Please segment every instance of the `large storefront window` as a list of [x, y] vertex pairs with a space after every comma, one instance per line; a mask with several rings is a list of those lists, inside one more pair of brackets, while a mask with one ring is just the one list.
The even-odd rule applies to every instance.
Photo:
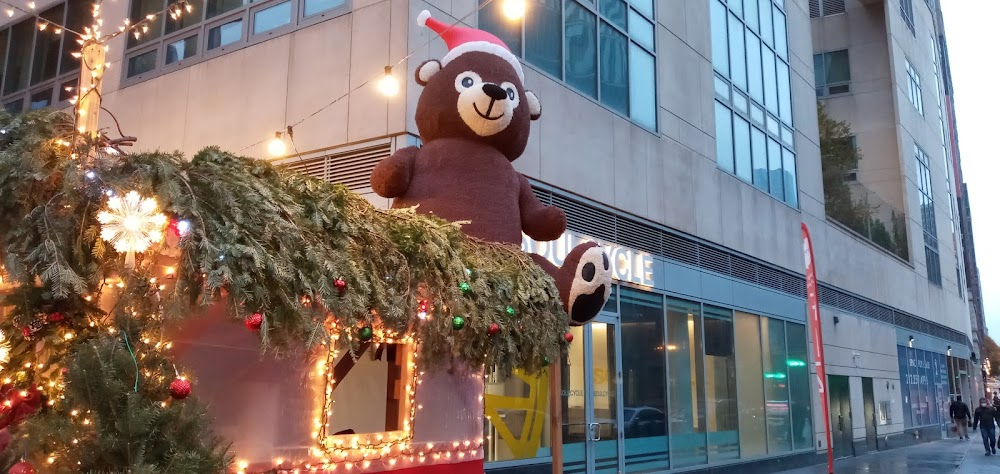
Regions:
[[701, 312], [698, 304], [686, 301], [667, 299], [667, 345], [669, 369], [669, 392], [670, 400], [669, 415], [670, 443], [672, 468], [707, 463], [706, 438], [703, 347], [701, 333]]
[[732, 311], [727, 309], [706, 306], [704, 312], [705, 366], [705, 375], [707, 406], [708, 458], [712, 462], [739, 458], [738, 403], [736, 381], [736, 365], [733, 330]]
[[761, 318], [761, 328], [763, 355], [765, 399], [765, 409], [768, 440], [768, 453], [774, 453], [791, 450], [791, 428], [787, 371], [784, 322], [768, 318]]
[[948, 414], [944, 411], [948, 402], [946, 392], [948, 387], [946, 355], [897, 345], [904, 424], [906, 428], [941, 424]]
[[739, 415], [741, 433], [740, 440], [740, 452], [745, 458], [767, 454], [767, 437], [765, 423], [762, 353], [759, 322], [759, 317], [751, 314], [736, 312], [736, 333], [741, 335], [736, 340], [737, 381], [741, 405]]
[[485, 389], [484, 405], [486, 414], [485, 426], [485, 461], [505, 461], [546, 456], [550, 455], [550, 433], [548, 420], [549, 400], [549, 379], [547, 370], [534, 375], [517, 372], [509, 378], [501, 379], [491, 374], [487, 375]]
[[663, 296], [623, 287], [620, 306], [622, 339], [623, 408], [625, 472], [634, 472], [669, 468], [666, 417], [666, 366], [664, 338], [664, 319]]
[[810, 395], [810, 380], [808, 368], [808, 359], [806, 329], [804, 325], [790, 323], [786, 323], [786, 336], [788, 355], [787, 364], [792, 422], [792, 441], [793, 449], [804, 449], [811, 448], [813, 444], [813, 431]]

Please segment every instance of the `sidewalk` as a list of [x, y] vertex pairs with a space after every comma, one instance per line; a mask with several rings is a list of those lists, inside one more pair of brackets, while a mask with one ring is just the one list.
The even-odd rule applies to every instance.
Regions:
[[[834, 464], [835, 474], [851, 474], [855, 473], [876, 474], [995, 474], [1000, 473], [1000, 456], [985, 456], [980, 437], [977, 436], [968, 441], [951, 439], [937, 441], [855, 457], [836, 460]], [[827, 474], [825, 463], [823, 464], [783, 472], [783, 474]]]

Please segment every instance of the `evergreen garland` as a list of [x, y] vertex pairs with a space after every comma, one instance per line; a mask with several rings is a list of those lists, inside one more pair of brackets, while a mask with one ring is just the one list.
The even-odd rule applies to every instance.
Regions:
[[[418, 361], [425, 370], [462, 365], [493, 367], [504, 376], [516, 368], [533, 372], [560, 355], [568, 322], [552, 280], [516, 247], [475, 241], [461, 233], [459, 226], [407, 210], [379, 210], [344, 187], [281, 171], [268, 164], [207, 147], [189, 161], [177, 153], [108, 154], [90, 144], [72, 148], [72, 119], [61, 113], [41, 111], [13, 117], [0, 114], [0, 254], [12, 289], [1, 295], [0, 305], [11, 308], [0, 327], [11, 346], [11, 355], [0, 374], [18, 388], [36, 386], [48, 397], [42, 411], [18, 427], [13, 446], [6, 453], [8, 465], [25, 453], [39, 463], [52, 453], [57, 470], [128, 468], [132, 472], [209, 472], [229, 461], [226, 447], [211, 435], [196, 401], [165, 403], [173, 373], [168, 344], [162, 344], [165, 325], [183, 320], [198, 306], [224, 301], [235, 319], [259, 312], [264, 315], [260, 331], [262, 350], [297, 353], [330, 342], [330, 333], [339, 333], [342, 349], [357, 348], [362, 328], [376, 327], [376, 341], [409, 336], [421, 346]], [[157, 199], [165, 215], [191, 223], [188, 235], [139, 255], [134, 269], [123, 266], [124, 257], [103, 243], [96, 215], [106, 204], [107, 194], [132, 191]], [[162, 287], [150, 280], [162, 276], [163, 265], [176, 265], [176, 279]], [[89, 411], [90, 422], [84, 426], [71, 410]], [[417, 318], [419, 301], [428, 301], [428, 318]], [[92, 156], [92, 164], [85, 168], [78, 156]], [[489, 329], [495, 322], [502, 330], [491, 336]], [[340, 278], [346, 283], [346, 290], [334, 284]], [[452, 324], [457, 316], [465, 326]]]

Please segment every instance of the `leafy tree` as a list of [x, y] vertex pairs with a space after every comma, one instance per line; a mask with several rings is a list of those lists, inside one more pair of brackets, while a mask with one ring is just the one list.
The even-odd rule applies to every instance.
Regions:
[[1000, 347], [991, 337], [987, 335], [983, 344], [984, 357], [989, 359], [991, 364], [990, 376], [995, 377], [1000, 376]]
[[861, 156], [851, 137], [851, 128], [846, 122], [834, 120], [826, 113], [824, 104], [818, 103], [818, 115], [822, 170], [826, 211], [827, 215], [855, 231], [867, 236], [867, 225], [872, 213], [871, 206], [856, 199], [844, 178], [846, 173], [856, 168]]

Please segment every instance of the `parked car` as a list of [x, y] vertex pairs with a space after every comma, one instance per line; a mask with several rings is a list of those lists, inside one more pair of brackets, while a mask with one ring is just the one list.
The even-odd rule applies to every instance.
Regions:
[[666, 435], [666, 416], [664, 412], [656, 408], [643, 406], [645, 407], [623, 407], [623, 413], [624, 433], [626, 438], [634, 438]]

